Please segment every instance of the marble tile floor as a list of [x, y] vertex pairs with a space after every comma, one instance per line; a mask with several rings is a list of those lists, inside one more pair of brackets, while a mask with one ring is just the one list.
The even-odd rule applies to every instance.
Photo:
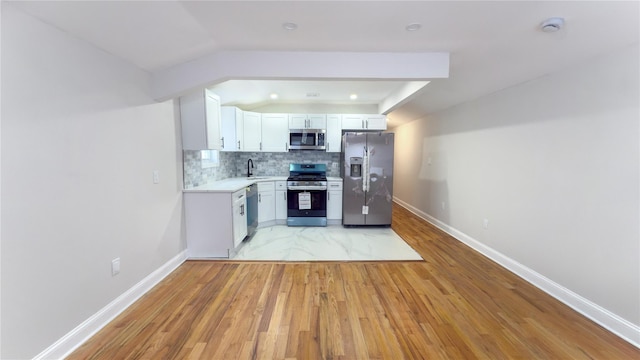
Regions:
[[273, 261], [366, 261], [423, 260], [420, 255], [416, 252], [390, 228], [345, 228], [341, 226], [315, 227], [290, 227], [279, 225], [258, 229], [255, 235], [240, 248], [232, 260]]

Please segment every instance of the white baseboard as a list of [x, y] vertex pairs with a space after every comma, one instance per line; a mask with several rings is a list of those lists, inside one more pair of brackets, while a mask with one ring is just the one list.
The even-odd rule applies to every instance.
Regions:
[[85, 342], [147, 292], [172, 272], [186, 260], [186, 251], [183, 251], [139, 282], [117, 298], [82, 323], [39, 354], [33, 360], [48, 359], [63, 359]]
[[567, 305], [583, 315], [597, 323], [636, 347], [640, 348], [640, 327], [560, 285], [527, 267], [456, 229], [403, 201], [394, 197], [395, 202], [424, 220], [432, 224], [507, 269], [543, 291]]

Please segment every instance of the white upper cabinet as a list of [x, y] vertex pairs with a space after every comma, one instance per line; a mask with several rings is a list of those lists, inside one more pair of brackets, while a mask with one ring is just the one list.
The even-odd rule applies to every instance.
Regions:
[[[288, 146], [289, 134], [288, 129], [287, 114], [262, 114], [261, 131], [262, 142], [260, 151], [269, 152], [288, 152]], [[245, 133], [247, 130], [246, 125], [245, 127]]]
[[326, 117], [327, 124], [326, 133], [326, 152], [341, 152], [341, 148], [342, 122], [341, 115], [337, 114], [328, 114]]
[[289, 129], [326, 129], [327, 125], [327, 118], [325, 114], [288, 114], [289, 124]]
[[342, 130], [387, 130], [386, 116], [382, 115], [358, 114], [342, 114]]
[[259, 113], [245, 111], [243, 114], [243, 134], [241, 143], [241, 147], [240, 151], [249, 151], [256, 152], [261, 150], [262, 133], [261, 131], [262, 125], [261, 114]]
[[231, 106], [221, 106], [221, 126], [222, 136], [221, 151], [239, 151], [240, 138], [238, 136], [238, 123], [242, 123], [243, 119], [243, 111], [237, 107]]
[[222, 148], [221, 129], [221, 120], [220, 97], [206, 89], [205, 90], [192, 93], [184, 96], [180, 98], [180, 107], [182, 131], [182, 141], [183, 149], [188, 150], [219, 150]]
[[364, 115], [354, 114], [342, 114], [341, 125], [343, 130], [360, 130], [364, 129]]
[[387, 119], [385, 115], [365, 115], [364, 118], [367, 131], [368, 130], [387, 130]]

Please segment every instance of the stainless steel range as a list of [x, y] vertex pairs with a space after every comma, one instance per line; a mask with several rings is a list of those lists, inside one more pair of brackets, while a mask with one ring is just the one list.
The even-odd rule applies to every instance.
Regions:
[[290, 164], [290, 175], [287, 180], [287, 226], [327, 226], [327, 221], [326, 217], [327, 193], [326, 164]]

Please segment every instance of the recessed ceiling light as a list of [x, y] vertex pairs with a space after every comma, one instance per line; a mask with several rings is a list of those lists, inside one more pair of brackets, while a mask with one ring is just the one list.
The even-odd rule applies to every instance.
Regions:
[[271, 93], [270, 96], [270, 98], [275, 100], [276, 99], [278, 98], [278, 94], [276, 93]]
[[306, 93], [306, 97], [319, 97], [320, 95], [319, 93], [315, 92], [308, 92], [310, 93]]
[[292, 31], [297, 29], [297, 24], [290, 22], [286, 22], [288, 23], [283, 23], [282, 26], [285, 30]]
[[421, 28], [421, 24], [419, 23], [411, 23], [406, 26], [406, 31], [416, 31], [420, 29]]
[[358, 95], [356, 94], [351, 94], [350, 97], [351, 100], [356, 100], [358, 97]]
[[544, 32], [555, 32], [560, 30], [564, 24], [564, 19], [559, 17], [554, 17], [546, 20], [540, 24], [540, 29]]

